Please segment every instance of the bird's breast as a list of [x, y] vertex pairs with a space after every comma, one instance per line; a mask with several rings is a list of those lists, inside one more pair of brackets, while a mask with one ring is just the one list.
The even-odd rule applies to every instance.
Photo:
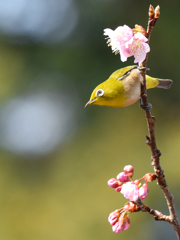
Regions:
[[135, 78], [127, 79], [124, 83], [125, 101], [125, 105], [123, 106], [127, 106], [130, 105], [134, 103], [139, 99], [141, 91], [141, 87], [140, 78], [138, 77]]

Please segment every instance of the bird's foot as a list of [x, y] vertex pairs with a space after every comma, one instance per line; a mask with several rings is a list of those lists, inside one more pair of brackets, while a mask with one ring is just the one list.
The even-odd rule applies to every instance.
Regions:
[[138, 66], [138, 70], [139, 70], [141, 74], [143, 70], [146, 69], [146, 71], [150, 70], [150, 69], [146, 67], [142, 67]]
[[150, 111], [152, 107], [152, 106], [149, 102], [148, 105], [143, 105], [141, 96], [140, 99], [140, 105], [139, 106], [145, 111]]

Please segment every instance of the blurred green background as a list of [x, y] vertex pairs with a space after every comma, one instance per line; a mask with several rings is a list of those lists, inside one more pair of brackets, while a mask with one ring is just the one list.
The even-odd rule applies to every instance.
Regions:
[[[152, 112], [156, 119], [156, 129], [157, 145], [162, 153], [161, 162], [170, 189], [175, 198], [176, 208], [180, 216], [179, 168], [180, 138], [180, 94], [179, 68], [180, 64], [180, 34], [179, 30], [180, 16], [180, 2], [176, 0], [169, 1], [161, 0], [157, 1], [110, 0], [93, 0], [89, 1], [77, 0], [5, 0], [0, 0], [0, 184], [0, 235], [2, 240], [78, 240], [147, 239], [177, 239], [170, 224], [162, 222], [155, 222], [150, 215], [143, 213], [130, 214], [131, 224], [129, 229], [119, 234], [113, 233], [107, 219], [110, 212], [122, 207], [126, 201], [123, 196], [107, 186], [107, 181], [118, 174], [127, 163], [135, 167], [135, 179], [141, 177], [148, 172], [152, 172], [150, 150], [145, 143], [145, 137], [147, 133], [147, 126], [144, 113], [139, 107], [139, 103], [120, 109], [94, 106], [84, 109], [84, 105], [88, 100], [93, 89], [114, 71], [124, 66], [133, 64], [133, 57], [123, 64], [120, 60], [119, 55], [115, 56], [107, 46], [103, 34], [103, 29], [108, 28], [114, 29], [118, 26], [126, 24], [133, 28], [136, 23], [146, 28], [148, 16], [148, 9], [150, 4], [161, 7], [161, 15], [151, 37], [151, 52], [149, 56], [148, 67], [152, 70], [147, 74], [162, 78], [169, 78], [174, 81], [172, 88], [167, 91], [160, 89], [153, 89], [148, 92], [148, 97], [153, 106]], [[168, 214], [166, 203], [162, 192], [155, 182], [149, 184], [150, 193], [144, 203], [153, 208]]]

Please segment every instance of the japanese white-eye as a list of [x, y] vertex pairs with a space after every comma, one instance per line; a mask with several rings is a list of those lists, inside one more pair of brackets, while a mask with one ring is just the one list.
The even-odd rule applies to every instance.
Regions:
[[[86, 107], [90, 105], [102, 105], [114, 107], [122, 107], [130, 105], [134, 103], [140, 98], [141, 90], [141, 85], [142, 77], [141, 72], [138, 67], [138, 66], [133, 65], [135, 66], [128, 66], [124, 68], [122, 68], [112, 73], [108, 79], [102, 83], [97, 86], [93, 91], [91, 95], [90, 99], [85, 106]], [[172, 84], [172, 80], [155, 78], [146, 75], [146, 85], [147, 89], [158, 87], [156, 88], [162, 88], [166, 89], [170, 88], [171, 84]]]

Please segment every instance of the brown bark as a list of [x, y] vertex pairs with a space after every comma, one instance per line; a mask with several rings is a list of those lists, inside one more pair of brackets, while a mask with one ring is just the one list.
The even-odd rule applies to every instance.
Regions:
[[[157, 149], [155, 134], [155, 119], [152, 115], [151, 113], [151, 109], [146, 108], [145, 110], [145, 114], [147, 122], [149, 135], [146, 142], [149, 146], [151, 150], [151, 159], [155, 174], [156, 174], [159, 187], [161, 188], [163, 192], [168, 206], [169, 212], [169, 216], [163, 215], [163, 214], [156, 210], [151, 209], [148, 207], [142, 204], [141, 200], [136, 201], [136, 204], [138, 204], [143, 212], [147, 212], [152, 215], [153, 215], [156, 220], [166, 221], [167, 222], [171, 223], [174, 229], [179, 240], [180, 240], [180, 228], [178, 220], [175, 209], [174, 200], [174, 199], [170, 192], [167, 184], [166, 181], [163, 169], [161, 168], [160, 161], [161, 152]], [[142, 82], [142, 86], [141, 90], [142, 90], [141, 96], [143, 105], [148, 108], [149, 104], [147, 95], [146, 84], [146, 67], [148, 58], [148, 54], [147, 54], [146, 58], [139, 66], [141, 70], [143, 79]], [[150, 37], [154, 26], [158, 19], [153, 16], [149, 19], [148, 23], [147, 32], [148, 43], [149, 43]]]

